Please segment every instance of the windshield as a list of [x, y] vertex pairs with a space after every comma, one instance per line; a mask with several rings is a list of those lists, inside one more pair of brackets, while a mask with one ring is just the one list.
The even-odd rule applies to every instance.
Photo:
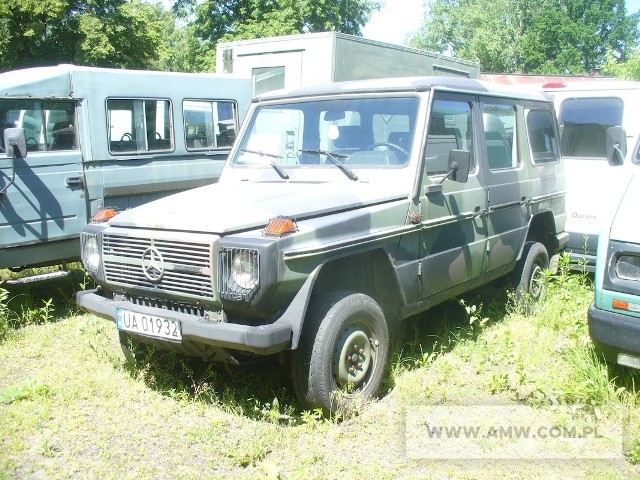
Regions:
[[610, 98], [574, 98], [565, 100], [561, 105], [560, 114], [561, 144], [562, 155], [569, 157], [607, 158], [606, 137], [607, 128], [621, 125], [623, 112], [623, 101], [619, 98], [612, 97]]
[[397, 168], [407, 164], [410, 156], [418, 104], [418, 99], [414, 97], [387, 97], [383, 98], [357, 98], [300, 102], [259, 107], [253, 116], [232, 162], [236, 166], [262, 166], [268, 168], [274, 164], [283, 168], [314, 167], [338, 168], [350, 178], [356, 178], [351, 169], [360, 167]]

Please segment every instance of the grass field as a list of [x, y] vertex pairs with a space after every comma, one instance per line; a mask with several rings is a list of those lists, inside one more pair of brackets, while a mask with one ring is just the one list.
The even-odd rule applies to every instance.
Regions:
[[[572, 478], [609, 479], [640, 478], [640, 398], [634, 385], [640, 378], [636, 372], [605, 365], [593, 353], [586, 328], [586, 311], [593, 294], [588, 277], [562, 274], [552, 280], [546, 302], [532, 315], [514, 309], [503, 285], [495, 284], [434, 309], [406, 323], [404, 336], [394, 348], [386, 389], [380, 398], [327, 419], [317, 411], [304, 411], [294, 401], [285, 358], [269, 358], [250, 366], [232, 367], [155, 351], [137, 366], [124, 362], [114, 323], [76, 312], [72, 294], [84, 280], [80, 271], [66, 278], [27, 286], [0, 285], [0, 335], [0, 478], [41, 479], [76, 478], [125, 479], [221, 478], [308, 479], [363, 479]], [[518, 439], [509, 434], [498, 441], [490, 435], [476, 441], [453, 438], [433, 440], [428, 432], [433, 425], [423, 420], [436, 410], [443, 425], [465, 425], [544, 428], [548, 432], [572, 432], [572, 436]], [[486, 418], [487, 412], [499, 415], [514, 411], [516, 417]]]

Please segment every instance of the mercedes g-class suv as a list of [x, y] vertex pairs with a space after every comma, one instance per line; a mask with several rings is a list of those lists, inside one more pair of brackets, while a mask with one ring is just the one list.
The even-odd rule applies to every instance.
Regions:
[[331, 410], [341, 403], [377, 394], [384, 374], [389, 348], [389, 332], [401, 328], [402, 320], [507, 273], [514, 276], [517, 296], [540, 297], [549, 258], [565, 244], [565, 178], [558, 146], [558, 131], [552, 103], [543, 93], [526, 93], [468, 79], [429, 77], [352, 82], [267, 94], [255, 99], [218, 184], [195, 189], [120, 213], [104, 223], [88, 225], [82, 235], [82, 260], [99, 287], [76, 294], [80, 307], [115, 322], [126, 354], [132, 340], [208, 359], [235, 363], [288, 350], [294, 388], [303, 405]]

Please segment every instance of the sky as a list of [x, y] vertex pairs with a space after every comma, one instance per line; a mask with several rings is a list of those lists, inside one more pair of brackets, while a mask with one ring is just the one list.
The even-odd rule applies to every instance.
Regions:
[[[396, 44], [403, 45], [407, 35], [418, 30], [423, 20], [423, 4], [424, 0], [386, 0], [381, 10], [373, 14], [370, 21], [362, 29], [363, 37], [370, 39]], [[640, 4], [640, 0], [635, 1]]]
[[[381, 10], [373, 14], [370, 21], [362, 29], [363, 37], [395, 44], [403, 45], [407, 35], [418, 30], [424, 18], [424, 10], [423, 6], [424, 0], [386, 0]], [[640, 11], [640, 0], [626, 0], [627, 14], [634, 13]]]

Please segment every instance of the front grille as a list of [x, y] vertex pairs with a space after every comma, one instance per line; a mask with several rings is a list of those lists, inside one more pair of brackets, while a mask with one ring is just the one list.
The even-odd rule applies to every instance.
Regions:
[[[211, 262], [212, 239], [203, 239], [199, 242], [143, 237], [135, 237], [105, 232], [102, 247], [105, 277], [109, 284], [128, 287], [151, 289], [155, 291], [182, 295], [194, 298], [205, 298], [211, 301], [213, 294], [213, 270]], [[148, 267], [152, 261], [156, 267], [155, 270]], [[146, 268], [149, 275], [145, 275]]]

